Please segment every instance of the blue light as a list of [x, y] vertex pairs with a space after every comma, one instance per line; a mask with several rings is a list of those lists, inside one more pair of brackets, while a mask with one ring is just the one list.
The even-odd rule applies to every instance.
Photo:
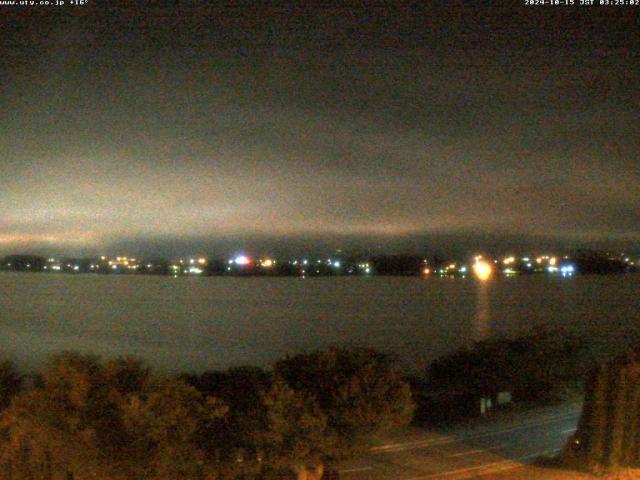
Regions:
[[575, 272], [575, 267], [572, 265], [563, 265], [560, 269], [561, 274], [564, 276], [570, 276], [574, 274]]
[[234, 263], [237, 265], [242, 265], [240, 266], [248, 265], [250, 262], [251, 261], [247, 256], [243, 255], [239, 255], [234, 259]]

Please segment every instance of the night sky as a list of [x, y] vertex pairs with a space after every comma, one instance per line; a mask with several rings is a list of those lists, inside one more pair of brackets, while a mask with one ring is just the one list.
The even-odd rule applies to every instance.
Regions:
[[500, 235], [591, 242], [620, 242], [637, 245], [640, 238], [640, 7], [525, 7], [522, 2], [433, 2], [332, 6], [310, 9], [252, 7], [250, 3], [185, 2], [183, 8], [164, 8], [137, 1], [138, 8], [117, 8], [115, 2], [92, 1], [85, 7], [0, 7], [2, 41], [0, 51], [0, 252], [47, 250], [95, 252], [124, 247], [184, 254], [222, 242], [255, 249], [264, 238], [280, 242], [298, 238], [359, 239], [362, 243], [413, 239], [414, 244], [452, 235], [468, 240]]

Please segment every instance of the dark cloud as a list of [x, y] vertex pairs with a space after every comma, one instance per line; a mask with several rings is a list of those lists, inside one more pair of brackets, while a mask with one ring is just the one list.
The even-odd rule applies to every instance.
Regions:
[[407, 246], [436, 233], [510, 234], [573, 238], [596, 242], [638, 237], [640, 222], [637, 115], [639, 105], [638, 14], [633, 8], [533, 8], [459, 4], [382, 7], [258, 8], [237, 4], [223, 8], [196, 2], [189, 8], [93, 6], [73, 10], [8, 12], [1, 54], [0, 164], [3, 175], [0, 203], [0, 248], [13, 250], [31, 245], [94, 249], [112, 245], [152, 243], [194, 249], [220, 239], [290, 238], [359, 239], [370, 245], [405, 238]]

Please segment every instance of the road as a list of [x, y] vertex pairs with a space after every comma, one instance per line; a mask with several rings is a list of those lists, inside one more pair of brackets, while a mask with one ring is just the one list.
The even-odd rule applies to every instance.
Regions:
[[532, 461], [538, 457], [556, 454], [576, 428], [581, 406], [577, 404], [565, 404], [561, 406], [549, 407], [523, 412], [502, 413], [483, 418], [465, 426], [446, 430], [432, 431], [416, 428], [409, 429], [372, 448], [368, 453], [358, 458], [340, 465], [340, 478], [347, 480], [420, 480], [440, 479], [455, 480], [481, 477], [514, 469]]

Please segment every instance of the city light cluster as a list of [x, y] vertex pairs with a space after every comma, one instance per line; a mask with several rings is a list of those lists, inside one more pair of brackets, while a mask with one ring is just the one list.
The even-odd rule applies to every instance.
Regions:
[[409, 255], [384, 255], [362, 259], [339, 255], [319, 258], [314, 256], [287, 259], [238, 253], [225, 259], [196, 256], [171, 260], [144, 260], [136, 257], [103, 255], [93, 258], [77, 258], [41, 257], [30, 255], [15, 255], [6, 257], [0, 263], [0, 269], [7, 270], [56, 273], [165, 274], [176, 276], [243, 275], [322, 276], [345, 275], [410, 275], [426, 277], [468, 277], [486, 281], [499, 275], [510, 277], [528, 274], [544, 274], [571, 277], [580, 273], [621, 273], [638, 271], [638, 263], [627, 255], [587, 258], [573, 258], [568, 255], [558, 255], [518, 256], [513, 254], [501, 256], [476, 255], [464, 260], [444, 261]]

